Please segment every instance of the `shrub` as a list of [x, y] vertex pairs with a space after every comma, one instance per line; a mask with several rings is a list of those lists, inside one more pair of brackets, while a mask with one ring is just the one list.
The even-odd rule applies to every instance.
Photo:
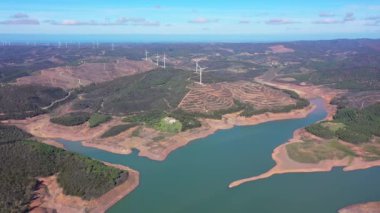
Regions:
[[53, 123], [66, 126], [75, 126], [80, 125], [86, 122], [90, 119], [90, 114], [86, 112], [72, 112], [74, 113], [69, 113], [60, 117], [51, 118], [50, 121]]
[[96, 127], [103, 123], [110, 121], [113, 118], [109, 115], [106, 115], [97, 113], [93, 113], [95, 114], [91, 115], [90, 119], [88, 120], [89, 124], [89, 127], [92, 128]]
[[112, 137], [120, 134], [125, 131], [134, 127], [138, 125], [137, 123], [130, 123], [128, 124], [124, 124], [112, 127], [104, 133], [103, 134], [101, 137], [104, 138]]

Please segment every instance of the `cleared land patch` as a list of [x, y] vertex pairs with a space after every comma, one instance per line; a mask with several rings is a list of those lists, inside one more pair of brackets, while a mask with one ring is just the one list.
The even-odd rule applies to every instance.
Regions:
[[195, 84], [190, 87], [190, 91], [184, 98], [179, 105], [179, 108], [187, 112], [191, 112], [207, 114], [212, 112], [229, 109], [235, 106], [237, 101], [251, 106], [256, 110], [268, 109], [269, 110], [291, 105], [296, 105], [296, 101], [288, 94], [280, 90], [259, 84], [246, 81], [237, 81], [239, 82], [228, 83], [224, 82], [220, 83], [205, 85], [201, 85]]
[[74, 88], [91, 84], [92, 83], [96, 83], [108, 81], [121, 77], [131, 75], [148, 71], [154, 68], [153, 64], [143, 61], [135, 61], [124, 59], [119, 59], [115, 61], [106, 61], [103, 63], [85, 63], [78, 66], [68, 66], [46, 69], [32, 75], [23, 77], [17, 79], [17, 84], [21, 85], [28, 84], [37, 84], [41, 85], [58, 87], [66, 89]]
[[330, 140], [332, 141], [318, 142], [312, 141], [308, 141], [293, 143], [286, 145], [286, 149], [289, 157], [295, 161], [303, 163], [317, 163], [323, 160], [334, 160], [338, 159], [339, 160], [344, 158], [348, 156], [352, 156], [352, 157], [356, 156], [355, 152], [353, 151], [347, 146], [335, 140]]

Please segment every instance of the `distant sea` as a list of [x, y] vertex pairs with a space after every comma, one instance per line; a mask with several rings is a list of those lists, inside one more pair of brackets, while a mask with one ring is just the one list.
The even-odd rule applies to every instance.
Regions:
[[[42, 34], [0, 34], [0, 46], [2, 42], [20, 43], [42, 43], [71, 42], [81, 42], [85, 43], [100, 42], [129, 43], [223, 43], [260, 43], [279, 42], [303, 40], [314, 40], [345, 39], [364, 38], [363, 36], [354, 34], [346, 35], [341, 35], [337, 34], [333, 35], [64, 35]], [[372, 35], [366, 35], [365, 38], [380, 38], [380, 36], [376, 34]]]

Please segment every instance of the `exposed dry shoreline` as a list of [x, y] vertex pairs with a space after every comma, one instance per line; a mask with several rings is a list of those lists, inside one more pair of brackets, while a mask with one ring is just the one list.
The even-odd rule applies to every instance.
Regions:
[[202, 119], [202, 127], [175, 135], [169, 139], [177, 141], [166, 147], [162, 152], [158, 153], [153, 153], [148, 151], [144, 149], [140, 149], [139, 156], [147, 157], [153, 160], [158, 160], [160, 161], [165, 160], [168, 155], [173, 151], [188, 144], [189, 143], [197, 139], [204, 138], [215, 133], [216, 131], [221, 130], [230, 129], [236, 126], [242, 126], [255, 125], [267, 122], [278, 120], [294, 119], [306, 117], [316, 106], [309, 106], [305, 108], [298, 110], [294, 110], [288, 113], [266, 113], [255, 116], [248, 118], [239, 116], [238, 113], [234, 113], [226, 115], [224, 115], [222, 120]]
[[87, 124], [73, 127], [67, 127], [51, 123], [49, 115], [42, 115], [22, 120], [8, 120], [3, 123], [15, 125], [38, 138], [43, 142], [50, 144], [54, 143], [54, 139], [62, 138], [71, 141], [80, 141], [84, 146], [93, 147], [117, 154], [130, 154], [132, 149], [139, 149], [139, 156], [146, 157], [150, 159], [160, 161], [165, 160], [168, 155], [173, 151], [187, 144], [192, 141], [209, 136], [219, 130], [228, 129], [238, 126], [254, 125], [266, 122], [278, 120], [294, 119], [306, 117], [314, 108], [314, 106], [309, 106], [303, 109], [295, 110], [288, 113], [266, 113], [254, 116], [248, 118], [239, 116], [239, 113], [235, 113], [224, 115], [222, 120], [206, 119], [201, 119], [202, 127], [179, 133], [174, 135], [170, 135], [159, 141], [152, 142], [151, 138], [147, 138], [151, 135], [157, 134], [157, 131], [145, 128], [146, 134], [142, 137], [131, 137], [131, 133], [134, 129], [129, 130], [114, 137], [106, 138], [99, 137], [111, 127], [123, 123], [120, 118], [115, 118], [111, 121], [94, 128], [89, 128]]
[[[315, 164], [300, 163], [290, 159], [287, 153], [286, 146], [291, 143], [300, 143], [303, 129], [299, 129], [294, 132], [293, 138], [286, 143], [279, 146], [273, 151], [272, 156], [273, 159], [276, 163], [275, 167], [260, 175], [242, 179], [235, 181], [229, 184], [229, 188], [236, 187], [244, 183], [258, 180], [270, 177], [277, 174], [292, 173], [321, 172], [326, 172], [330, 171], [335, 167], [344, 167], [343, 170], [346, 171], [365, 169], [377, 166], [380, 166], [380, 161], [375, 161], [369, 162], [357, 157], [353, 159], [347, 158], [349, 157], [339, 160], [325, 160]], [[285, 89], [289, 89], [297, 92], [305, 97], [312, 97], [319, 94], [323, 99], [328, 114], [324, 120], [331, 120], [336, 111], [336, 107], [330, 104], [330, 100], [341, 92], [328, 89], [324, 92], [318, 91], [324, 88], [321, 87], [311, 86], [311, 88], [294, 85], [284, 84], [275, 84], [275, 86]]]
[[44, 187], [37, 191], [39, 198], [35, 200], [31, 203], [31, 212], [53, 212], [55, 211], [61, 213], [84, 212], [98, 213], [102, 213], [112, 206], [121, 199], [127, 195], [135, 189], [139, 184], [139, 173], [136, 171], [127, 167], [120, 165], [116, 165], [108, 163], [105, 163], [106, 165], [115, 167], [123, 170], [127, 170], [129, 173], [128, 179], [123, 183], [117, 186], [98, 198], [87, 201], [75, 196], [64, 195], [63, 190], [59, 185], [57, 181], [57, 177], [55, 175], [49, 177], [39, 178], [43, 183]]
[[367, 202], [369, 203], [358, 204], [352, 205], [339, 210], [339, 213], [380, 213], [380, 202]]

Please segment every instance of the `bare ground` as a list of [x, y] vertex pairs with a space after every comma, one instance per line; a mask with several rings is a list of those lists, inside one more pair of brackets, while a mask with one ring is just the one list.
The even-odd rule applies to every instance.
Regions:
[[352, 205], [339, 210], [339, 213], [380, 213], [380, 202], [367, 202], [369, 203], [358, 204]]
[[264, 109], [268, 109], [295, 104], [295, 100], [293, 99], [287, 94], [283, 92], [261, 84], [247, 81], [239, 81], [237, 82], [228, 83], [226, 82], [213, 84], [201, 85], [196, 84], [191, 87], [189, 92], [183, 99], [179, 105], [179, 108], [189, 112], [206, 113], [229, 109], [234, 106], [234, 100], [249, 104], [258, 110]]
[[78, 66], [71, 66], [59, 67], [43, 70], [31, 76], [27, 76], [16, 79], [16, 84], [20, 85], [27, 84], [36, 84], [48, 86], [59, 87], [65, 89], [70, 89], [75, 88], [93, 83], [96, 83], [113, 80], [119, 77], [131, 75], [148, 71], [154, 68], [154, 65], [152, 63], [143, 61], [135, 61], [124, 59], [118, 59], [117, 62], [97, 63], [88, 63], [82, 64]]

